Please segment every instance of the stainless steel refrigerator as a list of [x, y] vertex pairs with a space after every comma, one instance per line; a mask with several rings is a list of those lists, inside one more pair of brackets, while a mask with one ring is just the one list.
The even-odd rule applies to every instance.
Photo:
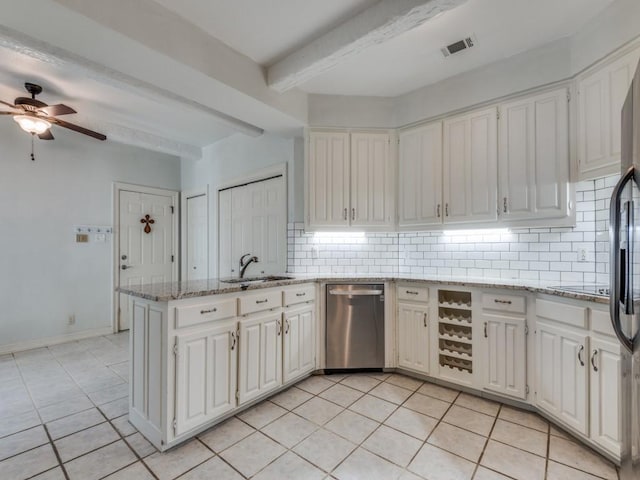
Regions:
[[622, 345], [621, 368], [620, 422], [622, 446], [621, 457], [622, 464], [620, 474], [621, 480], [640, 480], [640, 338], [638, 334], [640, 323], [640, 144], [640, 65], [634, 77], [622, 110], [621, 179], [613, 191], [610, 208], [610, 247], [611, 263], [610, 308], [612, 324], [616, 334]]

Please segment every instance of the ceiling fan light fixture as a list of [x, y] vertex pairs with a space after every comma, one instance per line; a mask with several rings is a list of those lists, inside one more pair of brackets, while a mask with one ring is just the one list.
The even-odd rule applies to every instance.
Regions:
[[44, 119], [28, 115], [15, 115], [13, 118], [20, 126], [23, 130], [29, 133], [34, 134], [40, 135], [46, 131], [51, 127], [51, 123]]

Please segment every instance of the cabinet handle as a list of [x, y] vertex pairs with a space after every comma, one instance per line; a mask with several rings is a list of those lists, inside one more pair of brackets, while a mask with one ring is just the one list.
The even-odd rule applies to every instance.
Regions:
[[306, 295], [306, 292], [302, 292], [304, 293], [296, 293], [297, 298], [298, 297], [302, 297]]
[[257, 301], [254, 303], [259, 304], [267, 303], [268, 301], [268, 299], [264, 299], [266, 300], [255, 300]]
[[441, 206], [439, 203], [437, 206], [437, 218], [440, 218], [441, 216]]
[[280, 336], [282, 332], [282, 324], [280, 320], [277, 320], [277, 335]]
[[504, 197], [503, 200], [503, 212], [506, 213], [507, 213], [507, 197]]
[[423, 316], [423, 323], [424, 327], [427, 327], [427, 313], [425, 312]]
[[583, 366], [585, 365], [583, 360], [582, 357], [582, 353], [584, 350], [584, 345], [581, 345], [577, 355], [581, 366]]
[[343, 213], [343, 219], [346, 220], [347, 220], [348, 210], [345, 206]]
[[289, 321], [286, 318], [285, 321], [286, 326], [285, 333], [286, 334], [288, 334], [289, 333], [290, 325]]
[[598, 372], [598, 369], [595, 363], [595, 357], [596, 357], [598, 353], [598, 349], [594, 349], [591, 358], [591, 362], [594, 372]]
[[413, 295], [417, 295], [420, 293], [416, 291], [412, 291], [406, 290], [406, 293], [409, 294]]
[[484, 322], [484, 337], [487, 338], [488, 338], [487, 328], [488, 324], [488, 322]]
[[355, 221], [355, 208], [352, 208], [352, 212], [351, 219], [353, 221]]
[[500, 304], [508, 304], [508, 305], [512, 304], [512, 301], [510, 300], [506, 300], [494, 299], [494, 302]]
[[445, 216], [449, 217], [449, 210], [448, 203], [445, 203]]
[[204, 314], [213, 313], [217, 312], [217, 308], [214, 307], [214, 308], [206, 310], [201, 310], [200, 313], [204, 315]]
[[235, 332], [231, 332], [232, 344], [230, 349], [233, 351], [235, 348], [237, 341], [236, 337]]

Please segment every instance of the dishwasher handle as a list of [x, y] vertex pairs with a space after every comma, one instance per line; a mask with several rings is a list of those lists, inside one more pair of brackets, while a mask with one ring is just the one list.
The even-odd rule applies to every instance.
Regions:
[[353, 291], [345, 290], [341, 290], [335, 289], [328, 292], [332, 295], [353, 296], [367, 296], [382, 295], [384, 290], [375, 289], [369, 290], [351, 290]]

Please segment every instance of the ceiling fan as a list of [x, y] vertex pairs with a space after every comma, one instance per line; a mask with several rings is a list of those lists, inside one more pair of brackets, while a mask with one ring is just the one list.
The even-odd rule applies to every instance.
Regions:
[[28, 82], [24, 84], [25, 89], [31, 94], [31, 98], [27, 97], [19, 97], [15, 99], [13, 104], [0, 100], [0, 103], [16, 110], [14, 112], [0, 111], [0, 115], [12, 115], [14, 120], [18, 123], [23, 130], [33, 135], [37, 135], [41, 140], [53, 140], [54, 138], [50, 130], [51, 126], [55, 125], [81, 133], [103, 141], [108, 137], [104, 135], [74, 124], [55, 118], [58, 116], [76, 113], [75, 109], [63, 104], [49, 105], [34, 98], [42, 92], [42, 87]]

